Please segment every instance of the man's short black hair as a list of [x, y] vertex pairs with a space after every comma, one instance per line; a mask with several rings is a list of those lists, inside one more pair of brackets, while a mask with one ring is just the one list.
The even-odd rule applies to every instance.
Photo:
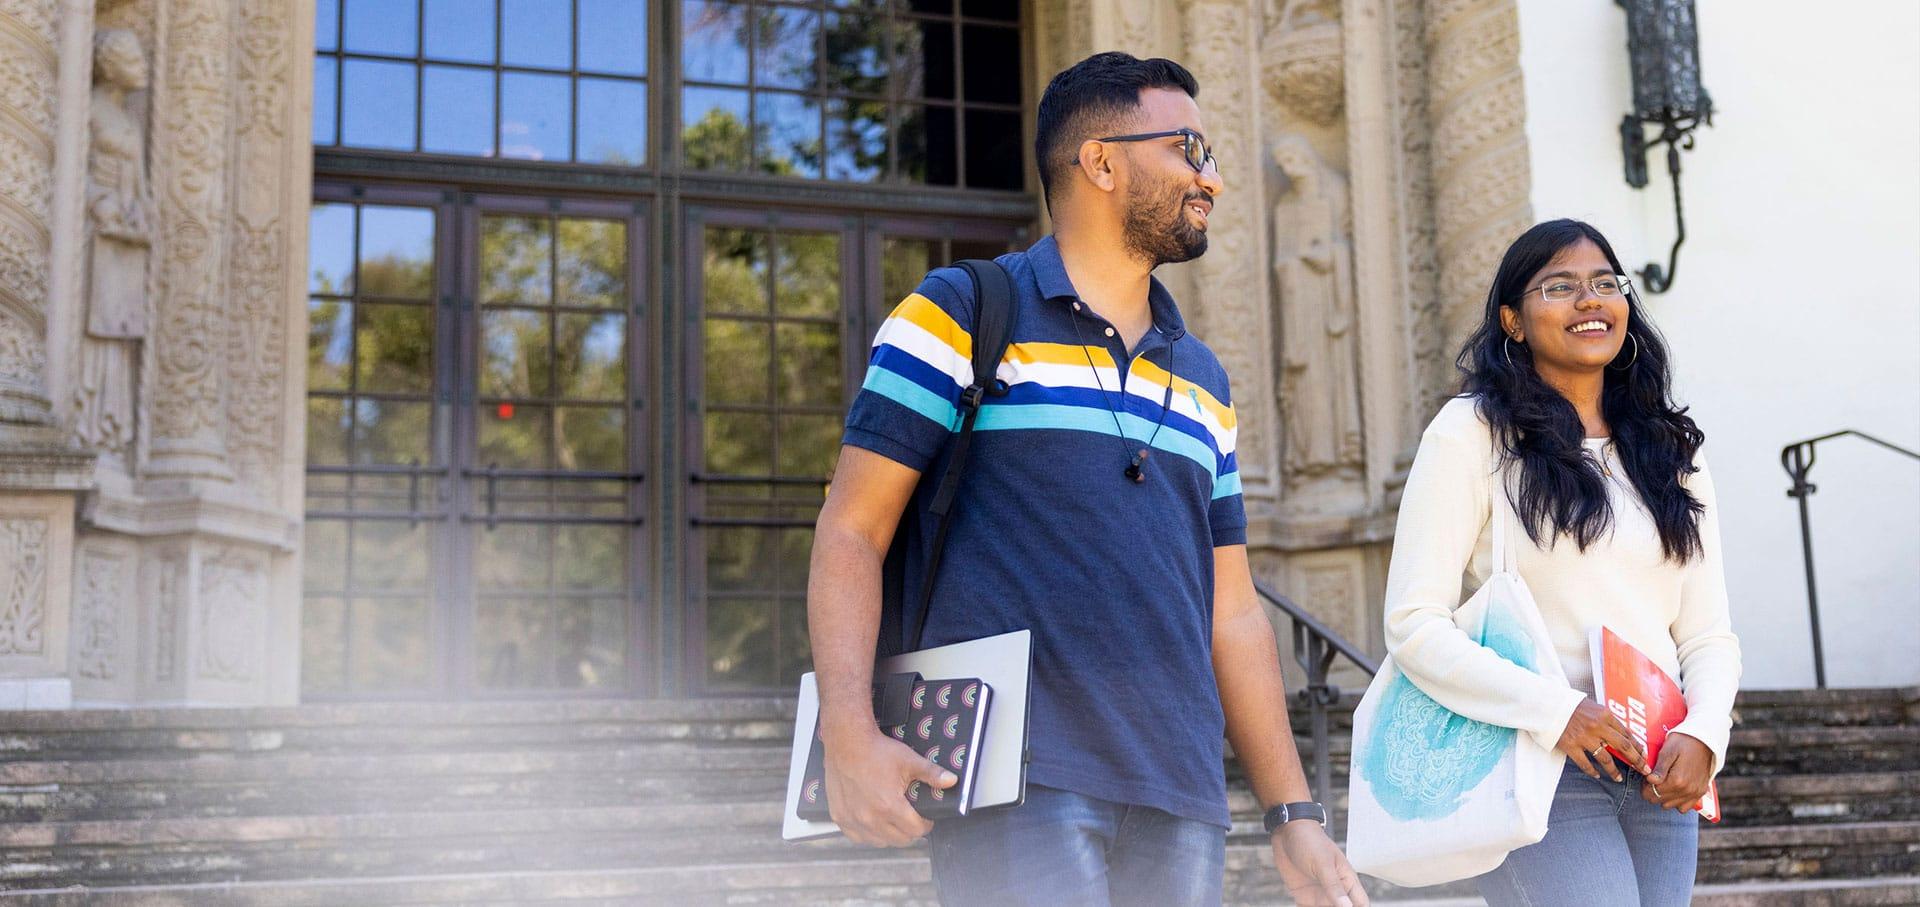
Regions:
[[1199, 84], [1188, 70], [1172, 60], [1157, 58], [1142, 60], [1122, 52], [1098, 53], [1053, 76], [1038, 105], [1034, 153], [1043, 189], [1049, 201], [1056, 179], [1063, 179], [1077, 161], [1078, 150], [1082, 142], [1112, 133], [1108, 128], [1123, 122], [1139, 108], [1141, 91], [1149, 88], [1178, 89], [1196, 98]]

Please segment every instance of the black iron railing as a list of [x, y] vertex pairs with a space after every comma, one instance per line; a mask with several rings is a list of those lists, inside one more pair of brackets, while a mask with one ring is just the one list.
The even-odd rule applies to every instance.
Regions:
[[1306, 674], [1306, 685], [1295, 693], [1296, 701], [1307, 710], [1313, 746], [1314, 795], [1323, 803], [1332, 803], [1329, 709], [1341, 696], [1340, 689], [1328, 681], [1328, 674], [1336, 658], [1343, 657], [1371, 676], [1379, 671], [1379, 663], [1288, 598], [1256, 580], [1254, 585], [1259, 597], [1291, 619], [1293, 655]]
[[1815, 461], [1815, 448], [1819, 443], [1845, 436], [1854, 436], [1915, 460], [1920, 460], [1920, 453], [1899, 446], [1860, 431], [1848, 429], [1788, 444], [1781, 451], [1781, 464], [1793, 481], [1786, 494], [1798, 500], [1816, 683], [1817, 688], [1826, 688], [1822, 636], [1820, 627], [1808, 499], [1818, 488], [1806, 480]]

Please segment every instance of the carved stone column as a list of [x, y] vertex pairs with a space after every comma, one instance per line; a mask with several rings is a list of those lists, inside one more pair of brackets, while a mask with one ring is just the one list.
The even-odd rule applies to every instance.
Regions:
[[1518, 12], [1514, 0], [1432, 0], [1426, 10], [1428, 112], [1432, 125], [1431, 160], [1439, 281], [1439, 325], [1421, 324], [1419, 330], [1442, 329], [1443, 345], [1435, 351], [1427, 391], [1432, 400], [1452, 384], [1451, 358], [1483, 316], [1485, 296], [1504, 248], [1532, 223], [1529, 156], [1525, 132], [1525, 95], [1519, 56]]
[[157, 367], [151, 414], [153, 435], [146, 475], [158, 478], [231, 479], [226, 444], [227, 387], [222, 363], [230, 323], [227, 317], [227, 235], [232, 201], [228, 190], [233, 136], [232, 61], [236, 4], [222, 0], [168, 0], [163, 18], [164, 34], [154, 104], [156, 119], [152, 142], [155, 153], [156, 198], [161, 224], [159, 258], [161, 293], [153, 336]]
[[49, 284], [58, 73], [56, 0], [0, 0], [0, 424], [49, 425], [53, 420], [47, 385]]
[[1237, 454], [1249, 516], [1272, 511], [1278, 497], [1274, 359], [1271, 341], [1264, 181], [1256, 39], [1258, 19], [1247, 0], [1193, 0], [1181, 7], [1181, 27], [1185, 45], [1183, 60], [1202, 87], [1197, 100], [1205, 118], [1210, 141], [1221, 166], [1226, 191], [1209, 220], [1209, 251], [1188, 267], [1194, 283], [1182, 298], [1185, 310], [1200, 337], [1211, 346], [1232, 377], [1234, 402], [1239, 421]]

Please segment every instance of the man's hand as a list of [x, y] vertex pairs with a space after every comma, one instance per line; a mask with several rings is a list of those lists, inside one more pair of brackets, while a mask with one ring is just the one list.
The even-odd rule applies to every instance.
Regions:
[[933, 823], [916, 813], [904, 794], [914, 780], [945, 789], [958, 782], [957, 776], [932, 763], [910, 748], [873, 729], [822, 737], [825, 748], [825, 783], [830, 815], [851, 842], [879, 847], [905, 847], [929, 833]]
[[1683, 814], [1697, 809], [1711, 782], [1713, 757], [1710, 749], [1698, 739], [1685, 734], [1674, 733], [1668, 735], [1661, 749], [1655, 771], [1648, 774], [1642, 793], [1646, 800], [1664, 808], [1678, 809]]
[[1274, 832], [1272, 843], [1275, 864], [1291, 896], [1303, 907], [1367, 907], [1369, 899], [1345, 856], [1317, 822], [1310, 820], [1287, 822]]

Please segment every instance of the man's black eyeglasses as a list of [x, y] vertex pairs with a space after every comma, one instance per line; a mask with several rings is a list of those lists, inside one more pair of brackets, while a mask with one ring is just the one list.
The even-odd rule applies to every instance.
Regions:
[[1102, 142], [1128, 142], [1141, 141], [1179, 136], [1183, 139], [1182, 150], [1187, 163], [1198, 172], [1203, 172], [1209, 164], [1219, 173], [1219, 162], [1197, 132], [1187, 128], [1180, 128], [1172, 130], [1157, 132], [1114, 136], [1097, 139]]

